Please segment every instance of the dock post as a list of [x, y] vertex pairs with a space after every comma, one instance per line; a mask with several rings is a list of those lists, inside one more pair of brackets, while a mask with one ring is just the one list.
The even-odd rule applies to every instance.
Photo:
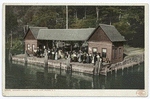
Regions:
[[45, 57], [44, 62], [46, 67], [48, 65], [48, 61], [47, 50], [45, 48]]
[[25, 50], [25, 58], [24, 59], [26, 64], [27, 62], [27, 52]]
[[133, 71], [133, 63], [132, 65], [132, 73]]
[[105, 67], [105, 76], [107, 76], [107, 67]]
[[124, 72], [123, 73], [124, 67], [122, 63], [122, 76]]
[[117, 67], [115, 67], [115, 73], [117, 73]]
[[117, 67], [115, 67], [115, 79], [117, 76]]
[[71, 65], [71, 74], [72, 72], [72, 63]]
[[122, 76], [124, 73], [122, 69], [122, 71]]
[[138, 71], [140, 71], [140, 66], [138, 66]]
[[62, 63], [60, 61], [60, 68], [61, 70], [61, 65]]
[[122, 72], [124, 70], [124, 66], [122, 64]]
[[102, 60], [100, 58], [100, 61], [98, 61], [98, 75], [100, 75], [100, 72], [102, 64]]
[[67, 60], [66, 66], [67, 64], [67, 70], [69, 70], [70, 66], [70, 59], [71, 61], [70, 56], [69, 54]]
[[12, 61], [12, 57], [11, 50], [9, 50], [9, 61], [11, 62]]
[[112, 74], [112, 69], [111, 71], [111, 76]]

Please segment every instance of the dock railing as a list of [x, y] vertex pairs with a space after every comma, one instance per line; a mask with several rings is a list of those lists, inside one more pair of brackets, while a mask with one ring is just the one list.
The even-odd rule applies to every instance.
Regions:
[[144, 60], [144, 55], [145, 57], [144, 53], [142, 54], [140, 54], [129, 58], [125, 59], [121, 62], [116, 63], [114, 64], [110, 64], [112, 65], [108, 68], [112, 69], [117, 67], [122, 66], [122, 70], [126, 64], [127, 65], [131, 64], [132, 67], [133, 63], [135, 64], [139, 64], [143, 62]]

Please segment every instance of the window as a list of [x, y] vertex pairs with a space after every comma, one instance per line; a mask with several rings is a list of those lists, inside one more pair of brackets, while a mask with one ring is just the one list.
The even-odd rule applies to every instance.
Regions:
[[104, 47], [102, 50], [102, 57], [106, 58], [106, 49]]
[[93, 54], [96, 54], [97, 52], [97, 48], [92, 48], [93, 50]]
[[34, 43], [32, 46], [32, 51], [34, 51], [35, 47]]
[[27, 50], [30, 50], [30, 46], [31, 45], [27, 44]]
[[119, 48], [119, 57], [121, 57], [121, 48]]
[[116, 55], [117, 53], [117, 49], [114, 49], [114, 59], [115, 59], [117, 55]]
[[93, 48], [93, 52], [97, 52], [97, 48]]

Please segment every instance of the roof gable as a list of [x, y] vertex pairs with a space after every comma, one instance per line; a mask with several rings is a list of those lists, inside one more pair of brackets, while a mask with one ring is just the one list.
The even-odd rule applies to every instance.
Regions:
[[87, 40], [90, 35], [92, 34], [95, 29], [96, 28], [88, 28], [84, 29], [40, 29], [39, 33], [37, 37], [37, 39], [42, 40], [55, 40], [70, 41], [83, 41]]
[[95, 31], [93, 32], [95, 33], [91, 33], [93, 34], [89, 37], [88, 41], [97, 41], [95, 42], [100, 41], [107, 41], [111, 42], [111, 41], [108, 37], [104, 32], [101, 27], [97, 27]]
[[40, 29], [49, 29], [46, 27], [30, 27], [30, 29], [35, 38], [37, 39], [38, 34]]
[[99, 25], [108, 37], [112, 42], [126, 41], [123, 37], [113, 25], [111, 25], [99, 24]]
[[23, 39], [28, 40], [35, 40], [35, 38], [30, 29], [26, 34], [25, 38]]

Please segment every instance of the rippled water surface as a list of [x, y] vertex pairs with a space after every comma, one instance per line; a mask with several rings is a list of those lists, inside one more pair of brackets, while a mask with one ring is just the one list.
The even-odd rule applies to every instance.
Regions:
[[118, 71], [116, 75], [114, 71], [112, 74], [110, 73], [109, 72], [107, 77], [103, 76], [96, 76], [89, 74], [82, 73], [76, 72], [71, 72], [69, 71], [52, 68], [45, 68], [41, 66], [36, 65], [26, 64], [19, 62], [11, 61], [13, 62], [6, 61], [6, 81], [5, 85], [6, 89], [144, 89], [144, 63], [141, 64], [133, 67], [134, 68], [131, 67], [127, 69], [121, 70]]

